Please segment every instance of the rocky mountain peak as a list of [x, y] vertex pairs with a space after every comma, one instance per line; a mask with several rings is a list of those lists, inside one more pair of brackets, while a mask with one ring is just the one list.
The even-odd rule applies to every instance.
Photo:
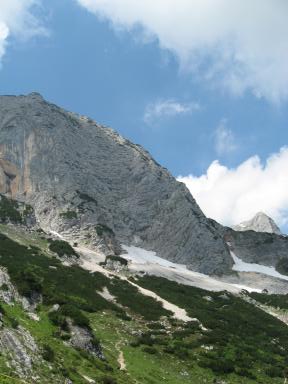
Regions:
[[267, 215], [263, 212], [258, 212], [251, 220], [245, 221], [233, 227], [234, 230], [239, 231], [245, 231], [252, 230], [256, 232], [261, 232], [272, 233], [276, 234], [281, 235], [281, 231], [272, 218]]
[[177, 182], [173, 176], [156, 162], [147, 151], [125, 139], [111, 129], [100, 125], [89, 118], [72, 113], [46, 101], [37, 92], [26, 96], [0, 96], [0, 193], [17, 200], [27, 202], [34, 208], [37, 219], [43, 229], [69, 235], [76, 241], [84, 241], [108, 254], [117, 254], [121, 244], [132, 245], [155, 251], [161, 257], [186, 265], [192, 269], [209, 274], [221, 274], [230, 270], [233, 263], [226, 245], [217, 225], [206, 218], [184, 184]]

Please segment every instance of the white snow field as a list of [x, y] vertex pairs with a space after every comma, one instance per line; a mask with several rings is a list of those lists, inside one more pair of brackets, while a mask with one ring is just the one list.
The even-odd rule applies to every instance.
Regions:
[[129, 269], [133, 272], [138, 272], [142, 271], [148, 274], [163, 277], [173, 281], [179, 282], [179, 283], [193, 286], [212, 291], [221, 291], [226, 290], [233, 293], [238, 293], [243, 289], [251, 292], [252, 291], [260, 292], [260, 289], [231, 283], [222, 282], [204, 274], [188, 270], [186, 266], [168, 261], [157, 256], [155, 252], [146, 250], [138, 247], [122, 245], [122, 247], [127, 253], [120, 255], [124, 258], [129, 261]]
[[276, 271], [277, 270], [273, 267], [269, 267], [262, 265], [254, 263], [247, 263], [243, 261], [234, 254], [234, 252], [230, 251], [232, 257], [234, 262], [233, 269], [234, 270], [240, 272], [252, 272], [259, 273], [273, 277], [284, 280], [288, 281], [288, 276], [283, 275]]

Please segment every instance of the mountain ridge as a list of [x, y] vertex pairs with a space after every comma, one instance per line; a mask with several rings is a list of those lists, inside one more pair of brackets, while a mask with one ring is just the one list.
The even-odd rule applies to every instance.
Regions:
[[91, 236], [91, 244], [98, 245], [100, 240], [93, 228], [98, 225], [106, 225], [115, 235], [106, 247], [107, 252], [119, 252], [119, 247], [114, 245], [119, 242], [155, 250], [160, 256], [176, 262], [186, 264], [190, 268], [209, 274], [221, 274], [230, 270], [233, 263], [226, 245], [216, 229], [206, 218], [184, 184], [177, 182], [168, 171], [154, 161], [147, 151], [123, 138], [111, 129], [101, 126], [90, 119], [68, 112], [46, 101], [39, 94], [33, 93], [27, 96], [0, 96], [0, 192], [34, 205], [36, 216], [45, 230], [53, 229], [59, 232], [70, 230], [73, 236], [87, 236], [87, 231]]

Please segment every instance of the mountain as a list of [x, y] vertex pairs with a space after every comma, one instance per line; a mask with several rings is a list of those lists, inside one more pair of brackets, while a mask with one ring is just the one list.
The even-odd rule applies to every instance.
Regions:
[[263, 212], [259, 212], [250, 220], [246, 221], [234, 226], [233, 229], [237, 231], [245, 231], [252, 230], [256, 232], [260, 232], [273, 233], [278, 235], [282, 234], [280, 230], [272, 218], [271, 218], [264, 213]]
[[279, 384], [286, 380], [288, 355], [288, 237], [272, 233], [233, 230], [205, 217], [185, 186], [178, 182], [143, 149], [123, 138], [112, 130], [47, 102], [38, 94], [0, 97], [0, 384], [94, 384], [162, 384], [194, 383]]
[[48, 232], [56, 233], [69, 241], [85, 245], [106, 255], [120, 255], [126, 247], [132, 246], [155, 252], [157, 256], [176, 263], [185, 265], [191, 270], [210, 275], [231, 275], [234, 263], [231, 253], [231, 247], [243, 261], [273, 266], [285, 263], [288, 258], [287, 238], [275, 234], [272, 239], [267, 239], [264, 233], [231, 231], [205, 216], [184, 184], [179, 182], [164, 168], [159, 165], [141, 146], [131, 143], [109, 128], [102, 126], [90, 119], [67, 111], [46, 101], [37, 92], [24, 96], [0, 96], [0, 194], [32, 207], [39, 227]]
[[85, 241], [105, 252], [119, 254], [120, 244], [133, 245], [157, 252], [160, 257], [186, 265], [191, 269], [210, 274], [228, 273], [233, 263], [228, 249], [213, 222], [206, 218], [184, 184], [177, 182], [168, 171], [155, 162], [145, 150], [125, 139], [109, 128], [102, 126], [87, 118], [66, 111], [46, 101], [36, 92], [26, 96], [0, 96], [0, 192], [17, 200], [27, 202], [34, 207], [37, 220], [46, 231], [52, 230], [72, 236], [77, 241]]

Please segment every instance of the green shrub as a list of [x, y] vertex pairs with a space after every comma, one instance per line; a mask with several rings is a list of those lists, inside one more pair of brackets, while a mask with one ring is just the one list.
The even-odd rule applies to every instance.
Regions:
[[113, 230], [106, 225], [104, 224], [97, 224], [95, 228], [97, 235], [101, 237], [105, 234], [107, 234], [114, 235], [114, 234]]
[[119, 312], [115, 315], [120, 319], [126, 321], [130, 321], [133, 319], [123, 311], [124, 312], [120, 311], [122, 312]]
[[286, 275], [288, 275], [288, 258], [282, 258], [277, 262], [276, 266], [276, 270], [280, 273]]
[[68, 242], [61, 240], [50, 240], [50, 242], [49, 249], [53, 252], [57, 254], [58, 254], [59, 257], [68, 256], [73, 256], [79, 258], [79, 256], [74, 250]]
[[34, 210], [33, 207], [28, 204], [25, 204], [25, 208], [23, 212], [23, 217], [26, 217], [32, 214], [33, 214]]
[[209, 368], [216, 374], [220, 374], [218, 375], [225, 374], [229, 374], [234, 372], [235, 368], [234, 364], [231, 360], [227, 360], [222, 357], [219, 357], [215, 356], [215, 358], [205, 359], [199, 362], [199, 365], [204, 368]]
[[28, 265], [28, 266], [18, 273], [17, 279], [18, 281], [18, 290], [20, 294], [27, 297], [31, 297], [33, 293], [42, 293], [43, 285], [43, 279], [41, 278], [41, 274], [39, 273], [39, 269], [37, 266], [33, 265]]
[[55, 358], [55, 354], [53, 350], [49, 345], [45, 344], [43, 347], [42, 355], [43, 359], [49, 362], [54, 362]]
[[119, 279], [113, 279], [108, 288], [111, 294], [116, 297], [117, 302], [126, 307], [130, 308], [134, 312], [143, 316], [146, 320], [153, 321], [157, 321], [162, 316], [171, 316], [173, 313], [165, 309], [164, 309], [161, 303], [150, 297], [144, 295], [140, 293], [138, 289], [130, 284], [126, 281]]
[[144, 345], [151, 346], [155, 343], [155, 339], [151, 337], [151, 334], [149, 333], [145, 333], [138, 337], [138, 340], [137, 338], [136, 343], [138, 343], [138, 345], [142, 344]]
[[284, 376], [283, 371], [284, 370], [279, 367], [275, 366], [272, 366], [265, 370], [266, 375], [272, 378], [276, 378], [279, 377], [283, 378]]
[[5, 311], [2, 305], [1, 304], [0, 302], [0, 312], [3, 316], [5, 313]]
[[155, 330], [165, 329], [165, 326], [162, 324], [158, 322], [153, 322], [155, 323], [148, 323], [147, 326], [149, 329], [153, 330], [157, 329]]
[[124, 266], [127, 266], [128, 265], [128, 261], [125, 259], [119, 256], [110, 255], [106, 257], [105, 262], [104, 264], [106, 265], [108, 261], [117, 262]]
[[8, 285], [5, 283], [3, 284], [2, 285], [0, 288], [2, 291], [8, 291], [9, 289]]
[[[82, 200], [80, 204], [78, 205], [78, 209], [80, 212], [84, 212], [86, 204], [92, 203], [93, 205], [97, 206], [98, 204], [96, 200], [92, 197], [85, 193], [83, 193], [77, 190], [78, 197]], [[87, 208], [90, 209], [91, 211], [91, 208]]]
[[235, 373], [239, 376], [245, 377], [250, 379], [252, 380], [256, 380], [256, 376], [250, 371], [245, 368], [237, 368], [235, 371]]
[[157, 354], [158, 352], [156, 348], [147, 346], [142, 349], [145, 353], [151, 354], [154, 355], [152, 354]]
[[1, 194], [0, 195], [0, 218], [2, 222], [10, 221], [14, 223], [20, 223], [22, 222], [22, 218], [20, 212], [18, 211], [19, 207], [17, 201], [8, 198]]
[[117, 381], [113, 378], [108, 376], [104, 376], [103, 378], [102, 376], [101, 383], [104, 384], [117, 384]]
[[76, 307], [70, 304], [66, 304], [62, 306], [59, 311], [61, 316], [62, 315], [68, 317], [72, 319], [75, 325], [77, 325], [81, 327], [85, 327], [90, 329], [89, 323], [89, 319]]
[[62, 330], [66, 330], [68, 329], [68, 325], [65, 316], [59, 311], [51, 311], [53, 312], [49, 312], [48, 316], [50, 321], [55, 325], [60, 327]]
[[19, 321], [15, 318], [13, 317], [9, 317], [9, 320], [12, 328], [17, 329], [19, 325]]
[[68, 211], [60, 213], [60, 217], [64, 218], [62, 219], [70, 220], [77, 219], [77, 213], [74, 211], [72, 211], [68, 210]]

